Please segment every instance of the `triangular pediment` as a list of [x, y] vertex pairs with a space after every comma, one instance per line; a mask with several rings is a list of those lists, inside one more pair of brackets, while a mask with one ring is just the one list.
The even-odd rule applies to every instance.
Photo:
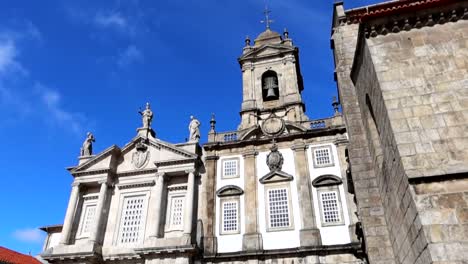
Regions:
[[242, 55], [239, 59], [240, 61], [245, 60], [257, 58], [261, 58], [265, 57], [274, 56], [285, 53], [295, 51], [295, 47], [282, 45], [280, 44], [269, 44], [262, 46], [259, 48], [254, 49]]
[[163, 141], [159, 139], [150, 138], [146, 139], [140, 136], [136, 136], [132, 141], [122, 148], [122, 155], [117, 169], [117, 173], [135, 170], [150, 169], [155, 169], [158, 167], [163, 166], [180, 164], [192, 162], [198, 158], [198, 156], [195, 152], [196, 148], [193, 145], [193, 152], [187, 150], [186, 148]]
[[264, 184], [280, 182], [288, 181], [292, 181], [293, 180], [293, 176], [285, 172], [281, 171], [271, 171], [260, 179], [260, 183]]

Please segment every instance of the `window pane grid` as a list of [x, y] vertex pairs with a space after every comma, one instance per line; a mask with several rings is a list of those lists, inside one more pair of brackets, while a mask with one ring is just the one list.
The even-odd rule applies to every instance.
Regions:
[[122, 215], [119, 243], [123, 244], [136, 243], [140, 242], [141, 235], [143, 227], [144, 203], [146, 197], [142, 196], [137, 196], [135, 197], [127, 197], [124, 199]]
[[232, 177], [237, 176], [237, 160], [227, 160], [223, 162], [223, 175], [228, 177]]
[[289, 227], [290, 225], [289, 213], [288, 202], [287, 189], [272, 189], [268, 191], [269, 209], [270, 227], [272, 228]]
[[315, 153], [315, 157], [316, 165], [328, 165], [332, 164], [330, 153], [330, 149], [328, 148], [320, 148], [322, 149], [317, 149], [313, 152]]
[[324, 192], [320, 194], [322, 195], [321, 196], [323, 215], [323, 219], [324, 223], [338, 223], [341, 221], [338, 203], [337, 193], [335, 192]]
[[180, 227], [182, 224], [183, 218], [183, 214], [184, 198], [182, 197], [174, 197], [170, 200], [172, 200], [171, 205], [170, 223], [171, 227]]
[[94, 221], [96, 210], [96, 205], [87, 205], [85, 208], [84, 216], [82, 225], [83, 225], [81, 234], [89, 234], [94, 226]]
[[223, 232], [234, 232], [238, 231], [238, 206], [237, 202], [232, 201], [234, 202], [224, 202], [223, 205]]

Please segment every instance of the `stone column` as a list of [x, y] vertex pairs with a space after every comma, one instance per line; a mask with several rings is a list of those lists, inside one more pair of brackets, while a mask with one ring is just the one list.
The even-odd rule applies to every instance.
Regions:
[[74, 182], [72, 185], [72, 190], [68, 205], [64, 222], [62, 230], [62, 232], [60, 244], [65, 245], [69, 243], [71, 232], [72, 226], [74, 219], [79, 197], [79, 188], [80, 183]]
[[184, 236], [188, 239], [189, 245], [191, 242], [191, 238], [193, 218], [194, 191], [195, 179], [194, 170], [189, 170], [188, 173], [187, 186], [187, 190], [185, 200], [184, 226]]
[[154, 222], [154, 226], [152, 226], [149, 230], [149, 237], [152, 238], [160, 238], [161, 236], [160, 232], [161, 220], [162, 210], [161, 210], [163, 198], [164, 190], [164, 182], [165, 174], [163, 173], [158, 173], [157, 181], [156, 186], [156, 193], [155, 204], [154, 211], [155, 209]]
[[216, 186], [217, 168], [217, 164], [219, 157], [208, 153], [205, 159], [205, 163], [206, 173], [202, 179], [201, 191], [200, 214], [202, 222], [203, 234], [203, 242], [204, 254], [208, 256], [212, 256], [216, 254], [217, 250], [217, 241], [215, 235], [216, 213]]
[[312, 246], [321, 245], [321, 240], [320, 231], [317, 227], [315, 219], [315, 214], [310, 177], [308, 162], [306, 151], [307, 147], [303, 142], [295, 143], [292, 148], [294, 152], [295, 168], [297, 190], [301, 217], [300, 244], [302, 246]]
[[258, 230], [258, 210], [257, 187], [257, 183], [258, 181], [256, 173], [256, 156], [258, 153], [252, 148], [247, 151], [243, 154], [244, 160], [244, 171], [245, 187], [244, 204], [245, 226], [245, 233], [243, 237], [243, 250], [251, 252], [257, 251], [263, 249], [263, 243], [261, 235]]
[[108, 188], [107, 181], [101, 181], [103, 182], [99, 182], [101, 186], [100, 185], [100, 189], [95, 215], [95, 225], [92, 232], [90, 237], [90, 241], [96, 242], [98, 238], [99, 234], [99, 232], [101, 229], [103, 218], [104, 210], [103, 212], [104, 206], [104, 205], [107, 195], [107, 190]]

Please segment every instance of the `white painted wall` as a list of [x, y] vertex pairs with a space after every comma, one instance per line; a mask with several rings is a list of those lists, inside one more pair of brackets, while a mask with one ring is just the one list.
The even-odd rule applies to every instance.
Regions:
[[48, 238], [46, 247], [45, 249], [51, 248], [57, 246], [59, 244], [61, 236], [61, 233], [51, 233]]
[[[221, 156], [217, 162], [217, 169], [216, 190], [228, 185], [234, 185], [239, 187], [243, 190], [245, 190], [244, 185], [244, 161], [242, 155], [235, 155], [231, 156]], [[239, 196], [240, 199], [239, 207], [240, 221], [240, 234], [221, 234], [220, 225], [221, 218], [220, 205], [220, 199], [218, 196], [216, 199], [216, 212], [215, 227], [218, 244], [218, 252], [221, 253], [241, 251], [242, 249], [242, 243], [244, 231], [245, 222], [244, 207], [244, 195]], [[232, 158], [238, 158], [239, 162], [239, 178], [222, 179], [222, 164], [223, 160]]]
[[[310, 171], [311, 182], [316, 178], [322, 175], [331, 174], [339, 177], [343, 179], [340, 168], [341, 165], [339, 161], [336, 146], [333, 144], [324, 144], [320, 145], [310, 145], [308, 149], [308, 159]], [[340, 197], [342, 208], [342, 216], [344, 219], [344, 225], [332, 226], [322, 226], [321, 221], [320, 207], [316, 188], [312, 187], [313, 198], [316, 220], [317, 226], [320, 230], [322, 242], [323, 245], [345, 244], [350, 242], [348, 227], [350, 223], [347, 206], [345, 192], [342, 183], [339, 187]], [[331, 146], [334, 162], [334, 166], [319, 168], [315, 168], [313, 162], [312, 149], [321, 146]]]
[[[295, 165], [293, 151], [290, 149], [279, 149], [279, 150], [283, 156], [284, 160], [282, 171], [294, 176], [294, 180], [289, 182], [290, 186], [289, 187], [291, 198], [291, 208], [290, 208], [293, 218], [294, 228], [293, 230], [279, 231], [273, 231], [267, 232], [266, 229], [268, 224], [266, 218], [265, 191], [264, 185], [257, 181], [258, 187], [258, 201], [259, 209], [258, 207], [259, 228], [263, 238], [263, 245], [264, 249], [275, 249], [299, 247], [300, 245], [300, 240], [299, 231], [301, 228], [300, 214], [295, 175]], [[266, 152], [260, 152], [257, 158], [257, 174], [258, 180], [268, 173], [270, 171], [266, 163], [266, 158], [270, 151]]]

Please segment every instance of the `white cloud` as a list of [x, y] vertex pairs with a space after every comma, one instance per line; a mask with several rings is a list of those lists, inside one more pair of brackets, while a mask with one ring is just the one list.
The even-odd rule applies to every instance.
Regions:
[[24, 242], [33, 243], [42, 243], [44, 240], [44, 235], [39, 229], [35, 228], [27, 228], [23, 229], [20, 229], [13, 232], [13, 237], [20, 241]]
[[62, 107], [62, 95], [57, 91], [46, 87], [40, 84], [36, 84], [36, 89], [39, 93], [41, 101], [47, 110], [50, 114], [54, 121], [63, 127], [70, 128], [74, 132], [78, 134], [83, 133], [83, 126], [82, 124], [85, 118], [81, 115], [67, 110]]
[[125, 67], [131, 64], [142, 61], [143, 59], [143, 55], [141, 51], [134, 45], [130, 45], [123, 51], [119, 54], [117, 62], [120, 67]]
[[122, 30], [124, 31], [128, 29], [128, 24], [127, 19], [122, 16], [119, 12], [111, 12], [109, 13], [98, 13], [94, 18], [94, 22], [98, 27], [105, 28], [113, 28], [118, 30]]
[[7, 40], [0, 41], [0, 73], [1, 73], [5, 72], [8, 68], [15, 64], [15, 58], [17, 54], [16, 48], [12, 40], [10, 39], [5, 39]]

